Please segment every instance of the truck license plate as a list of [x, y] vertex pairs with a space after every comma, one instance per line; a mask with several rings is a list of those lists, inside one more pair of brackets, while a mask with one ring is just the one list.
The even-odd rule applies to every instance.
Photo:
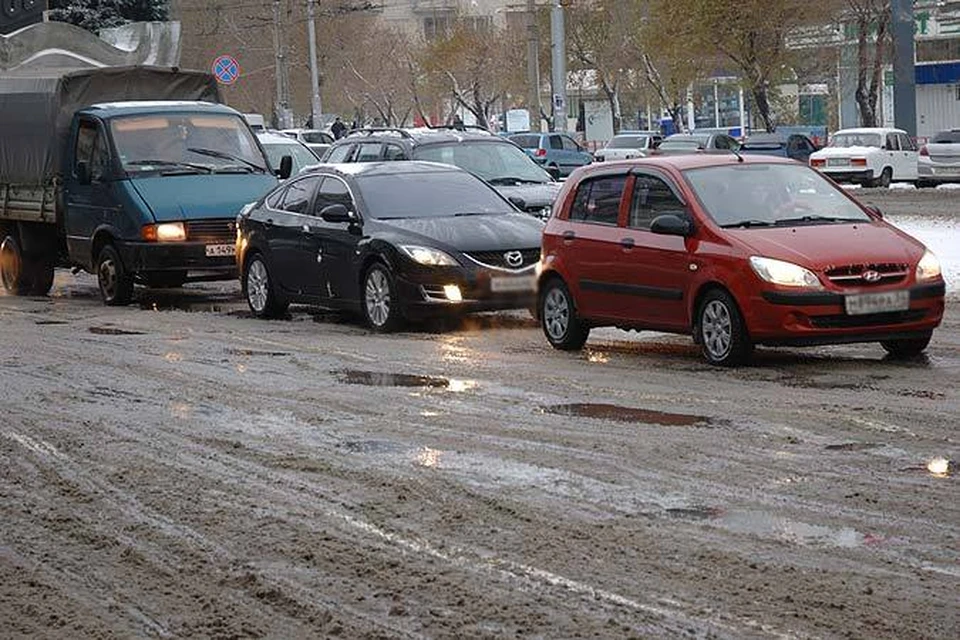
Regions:
[[490, 280], [490, 287], [492, 292], [497, 293], [530, 292], [534, 291], [536, 287], [536, 281], [535, 276], [525, 276], [523, 277], [495, 277]]
[[234, 244], [214, 244], [205, 246], [205, 253], [207, 257], [218, 257], [235, 256], [236, 248]]
[[861, 315], [877, 313], [903, 311], [909, 309], [910, 299], [910, 294], [908, 290], [898, 290], [886, 292], [845, 296], [845, 310], [848, 315]]

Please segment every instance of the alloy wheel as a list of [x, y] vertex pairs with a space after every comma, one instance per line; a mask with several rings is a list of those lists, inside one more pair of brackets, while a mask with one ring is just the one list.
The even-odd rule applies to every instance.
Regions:
[[101, 260], [98, 271], [98, 276], [99, 284], [105, 300], [112, 300], [116, 297], [118, 289], [118, 279], [117, 266], [112, 257]]
[[725, 358], [731, 349], [732, 341], [733, 324], [729, 309], [719, 300], [711, 300], [704, 308], [701, 319], [701, 331], [704, 346], [712, 357], [718, 360]]
[[563, 292], [558, 286], [549, 290], [544, 299], [543, 311], [544, 317], [544, 326], [550, 337], [557, 341], [561, 341], [568, 331], [570, 319], [570, 304]]
[[256, 313], [260, 314], [264, 312], [267, 306], [269, 290], [269, 278], [264, 263], [259, 259], [254, 259], [248, 268], [246, 286], [247, 284], [247, 295], [250, 306]]
[[391, 310], [391, 298], [390, 285], [386, 275], [382, 269], [372, 269], [368, 275], [365, 287], [365, 302], [367, 313], [371, 323], [377, 327], [383, 327], [389, 319]]

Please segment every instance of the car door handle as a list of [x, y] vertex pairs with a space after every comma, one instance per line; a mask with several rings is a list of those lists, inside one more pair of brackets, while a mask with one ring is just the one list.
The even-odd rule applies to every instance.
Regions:
[[635, 244], [635, 240], [631, 237], [627, 237], [621, 239], [620, 243], [623, 248], [627, 250], [634, 248]]
[[569, 243], [573, 241], [576, 237], [574, 231], [568, 230], [563, 232], [562, 238], [565, 243]]

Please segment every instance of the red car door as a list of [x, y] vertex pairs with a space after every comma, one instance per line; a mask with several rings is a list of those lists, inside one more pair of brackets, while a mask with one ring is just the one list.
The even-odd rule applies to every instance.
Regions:
[[586, 317], [615, 317], [619, 303], [619, 297], [614, 288], [613, 271], [619, 256], [619, 243], [622, 230], [619, 225], [621, 207], [625, 199], [624, 193], [628, 175], [625, 170], [614, 174], [604, 174], [585, 179], [578, 185], [566, 222], [558, 228], [564, 263], [569, 268], [569, 279], [580, 315]]
[[682, 219], [692, 220], [686, 206], [679, 196], [680, 192], [668, 177], [657, 172], [646, 170], [635, 170], [630, 186], [626, 220], [617, 249], [618, 258], [614, 272], [623, 301], [620, 309], [621, 317], [633, 323], [653, 328], [682, 329], [687, 325], [686, 303], [694, 273], [691, 267], [694, 263], [692, 250], [697, 246], [695, 240], [675, 235], [663, 235], [650, 231], [652, 221], [660, 215], [674, 215]]

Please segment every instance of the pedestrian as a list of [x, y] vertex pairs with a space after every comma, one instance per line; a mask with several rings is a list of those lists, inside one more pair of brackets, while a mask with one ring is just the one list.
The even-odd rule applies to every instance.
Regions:
[[342, 122], [340, 117], [336, 116], [334, 123], [331, 126], [331, 132], [335, 139], [341, 139], [345, 134], [347, 129], [346, 125]]
[[465, 130], [465, 126], [463, 121], [459, 114], [454, 114], [453, 121], [453, 128], [461, 131]]

